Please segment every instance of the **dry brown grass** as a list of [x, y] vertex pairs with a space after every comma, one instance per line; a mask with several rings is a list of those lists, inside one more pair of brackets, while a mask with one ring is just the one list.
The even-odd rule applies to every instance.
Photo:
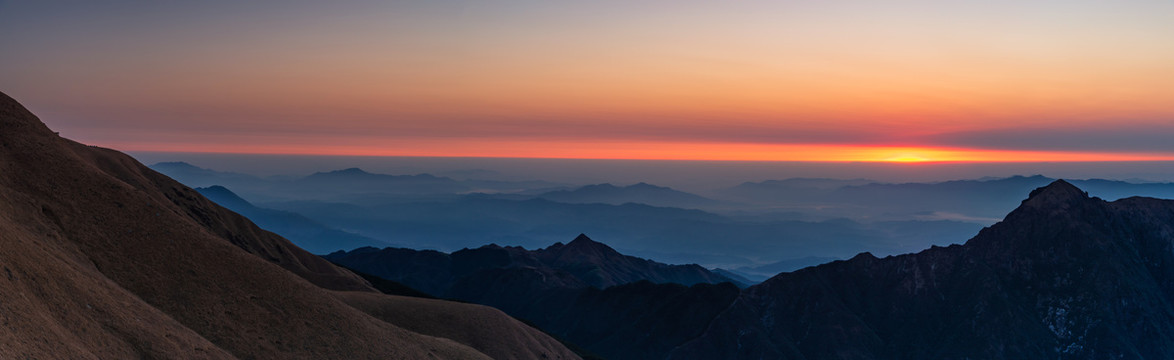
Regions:
[[[300, 249], [276, 235], [260, 229], [241, 216], [213, 204], [190, 189], [152, 171], [126, 155], [111, 150], [89, 147], [58, 137], [13, 100], [0, 93], [0, 330], [0, 358], [321, 358], [482, 359], [486, 353], [508, 353], [500, 349], [516, 349], [517, 358], [537, 358], [537, 353], [575, 356], [548, 337], [497, 312], [451, 303], [426, 304], [376, 294], [364, 280]], [[454, 312], [467, 321], [428, 324], [411, 321], [447, 318], [445, 314], [412, 318], [375, 318], [339, 299], [360, 299], [365, 310], [411, 306], [417, 312]]]

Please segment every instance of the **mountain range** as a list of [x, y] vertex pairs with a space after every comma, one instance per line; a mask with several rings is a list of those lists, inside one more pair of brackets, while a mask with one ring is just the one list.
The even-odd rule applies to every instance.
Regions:
[[346, 203], [308, 201], [259, 204], [264, 207], [298, 213], [329, 226], [412, 248], [426, 248], [449, 251], [491, 243], [508, 244], [534, 248], [561, 241], [580, 233], [589, 233], [601, 238], [618, 239], [610, 243], [626, 253], [668, 263], [698, 263], [711, 267], [752, 266], [758, 258], [769, 262], [806, 256], [848, 257], [862, 250], [891, 254], [914, 251], [938, 243], [960, 242], [982, 227], [978, 224], [955, 221], [892, 221], [865, 223], [844, 219], [817, 221], [744, 221], [704, 211], [628, 203], [622, 205], [600, 204], [568, 204], [542, 199], [510, 200], [491, 197], [468, 196], [448, 201], [389, 202], [368, 206]]
[[[331, 202], [356, 202], [360, 205], [372, 205], [372, 196], [378, 203], [393, 200], [450, 199], [459, 195], [480, 194], [484, 197], [514, 200], [543, 199], [564, 203], [584, 204], [599, 203], [616, 205], [635, 203], [663, 207], [698, 209], [727, 216], [773, 220], [823, 220], [833, 218], [899, 220], [955, 219], [989, 225], [1016, 206], [1019, 195], [1057, 179], [1041, 175], [1001, 177], [933, 182], [889, 183], [863, 179], [796, 178], [750, 182], [727, 188], [710, 189], [702, 195], [645, 183], [622, 186], [606, 183], [575, 186], [538, 180], [522, 181], [459, 180], [430, 174], [392, 175], [371, 173], [358, 168], [319, 172], [305, 176], [260, 177], [246, 174], [210, 170], [179, 162], [161, 162], [150, 167], [193, 187], [224, 186], [254, 201], [269, 202], [308, 200]], [[1066, 180], [1100, 198], [1111, 200], [1132, 196], [1174, 197], [1174, 183], [1094, 179]]]
[[795, 359], [872, 358], [1014, 359], [1033, 358], [1085, 359], [1104, 358], [1169, 358], [1174, 355], [1174, 269], [1174, 201], [1135, 197], [1109, 202], [1088, 195], [1068, 182], [1058, 180], [1035, 191], [1001, 222], [983, 230], [964, 245], [932, 248], [915, 254], [878, 258], [869, 254], [780, 275], [748, 289], [706, 329], [705, 334], [675, 349], [669, 359], [732, 359], [763, 358]]
[[[251, 198], [299, 198], [301, 191], [316, 194], [311, 196], [335, 200], [247, 201], [237, 190], [217, 185], [198, 189], [217, 189], [208, 194], [214, 201], [225, 200], [222, 204], [245, 215], [317, 254], [366, 246], [382, 247], [393, 243], [400, 247], [427, 248], [448, 251], [494, 243], [535, 247], [566, 239], [577, 231], [594, 233], [610, 239], [629, 253], [672, 263], [702, 263], [712, 267], [732, 268], [762, 266], [767, 263], [805, 257], [844, 258], [862, 250], [886, 254], [914, 251], [933, 244], [958, 242], [981, 227], [975, 223], [949, 220], [861, 221], [834, 219], [814, 221], [781, 220], [770, 217], [729, 216], [701, 210], [645, 204], [696, 204], [720, 202], [664, 187], [641, 183], [622, 187], [606, 183], [550, 192], [497, 194], [415, 194], [397, 187], [407, 183], [456, 184], [455, 180], [427, 175], [378, 175], [354, 168], [313, 174], [307, 177], [265, 180], [254, 177], [244, 187]], [[217, 180], [218, 172], [181, 163], [158, 163], [155, 167], [201, 184]], [[222, 181], [233, 182], [249, 176], [223, 172]], [[252, 187], [266, 187], [264, 192], [247, 191]], [[735, 244], [719, 240], [730, 238], [740, 240]], [[369, 193], [379, 188], [393, 189], [380, 193]], [[760, 280], [762, 274], [742, 273]]]
[[[1131, 358], [1169, 358], [1174, 351], [1174, 258], [1174, 201], [1134, 197], [1109, 202], [1091, 196], [1065, 180], [1057, 180], [1032, 191], [1018, 208], [962, 245], [935, 246], [917, 253], [878, 258], [869, 253], [777, 275], [761, 283], [741, 290], [730, 284], [689, 286], [638, 281], [611, 287], [569, 291], [566, 284], [579, 285], [572, 277], [523, 266], [532, 275], [524, 276], [498, 270], [457, 284], [449, 294], [486, 301], [607, 358], [730, 359], [899, 359], [903, 358], [990, 359], [1052, 358], [1067, 359]], [[364, 264], [369, 269], [402, 262], [377, 260]], [[411, 283], [413, 275], [400, 272], [397, 279]], [[621, 340], [610, 335], [617, 329], [642, 329], [621, 331]]]
[[470, 179], [460, 180], [428, 174], [396, 175], [371, 173], [359, 168], [351, 168], [318, 172], [304, 176], [277, 176], [263, 177], [232, 172], [224, 172], [203, 168], [184, 162], [159, 162], [149, 167], [192, 187], [223, 186], [250, 199], [268, 201], [292, 201], [305, 200], [328, 201], [358, 201], [375, 199], [446, 199], [459, 195], [473, 193], [495, 194], [500, 193], [517, 193], [526, 194], [547, 192], [565, 189], [565, 185], [543, 181], [506, 181]]
[[[630, 254], [668, 263], [696, 263], [728, 269], [757, 282], [776, 273], [854, 255], [866, 251], [883, 256], [960, 243], [1015, 208], [1021, 195], [1055, 180], [1041, 175], [923, 183], [884, 183], [863, 179], [849, 180], [802, 178], [745, 183], [735, 187], [706, 193], [705, 197], [643, 182], [622, 187], [606, 183], [567, 187], [539, 180], [506, 182], [454, 179], [426, 174], [404, 175], [375, 174], [356, 168], [321, 172], [305, 176], [261, 177], [203, 169], [182, 163], [158, 163], [155, 168], [191, 182], [187, 185], [211, 187], [216, 181], [258, 208], [296, 215], [333, 230], [329, 234], [271, 223], [274, 217], [257, 215], [256, 221], [316, 253], [353, 249], [362, 244], [452, 251], [494, 243], [535, 248], [569, 238], [582, 231], [608, 240], [609, 244]], [[1113, 199], [1129, 194], [1174, 197], [1174, 184], [1125, 182], [1092, 179], [1070, 181], [1096, 195]], [[329, 241], [341, 232], [365, 238]], [[795, 266], [768, 266], [779, 263], [797, 262]], [[820, 258], [820, 262], [803, 262], [803, 258]]]
[[303, 250], [241, 216], [215, 204], [194, 191], [116, 151], [84, 145], [59, 137], [13, 99], [0, 93], [0, 310], [4, 331], [0, 331], [0, 358], [283, 358], [370, 358], [535, 359], [579, 357], [553, 338], [498, 311], [484, 306], [380, 294], [364, 279]]

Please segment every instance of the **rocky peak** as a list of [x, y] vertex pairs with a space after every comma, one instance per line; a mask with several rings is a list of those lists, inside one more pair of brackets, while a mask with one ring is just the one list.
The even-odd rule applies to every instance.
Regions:
[[573, 240], [565, 245], [557, 244], [535, 251], [535, 255], [544, 262], [556, 266], [571, 264], [606, 264], [610, 266], [627, 262], [627, 257], [621, 254], [607, 245], [593, 240], [581, 233]]
[[600, 243], [594, 241], [591, 239], [586, 235], [582, 233], [580, 233], [576, 238], [571, 241], [571, 244], [579, 243], [582, 244], [598, 244]]
[[615, 253], [615, 250], [604, 244], [593, 240], [584, 234], [579, 234], [575, 239], [563, 247], [563, 252], [568, 252], [588, 254], [604, 254]]
[[1032, 191], [1027, 199], [1023, 201], [1022, 206], [1034, 208], [1066, 208], [1073, 204], [1089, 199], [1088, 194], [1065, 180], [1060, 179], [1054, 181], [1050, 184]]

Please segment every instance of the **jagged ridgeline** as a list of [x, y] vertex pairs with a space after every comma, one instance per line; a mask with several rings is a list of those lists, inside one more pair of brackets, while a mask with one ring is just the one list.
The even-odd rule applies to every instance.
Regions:
[[879, 259], [867, 254], [778, 276], [744, 291], [733, 305], [716, 318], [703, 335], [676, 348], [669, 359], [845, 359], [1103, 359], [1174, 359], [1174, 222], [1174, 201], [1148, 198], [1129, 198], [1108, 202], [1090, 196], [1061, 179], [1047, 186], [1036, 190], [1001, 222], [985, 229], [964, 245], [932, 248], [919, 253]]

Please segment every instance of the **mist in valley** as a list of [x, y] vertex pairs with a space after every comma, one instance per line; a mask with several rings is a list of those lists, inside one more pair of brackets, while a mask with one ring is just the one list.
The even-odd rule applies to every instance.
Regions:
[[[1063, 175], [1094, 196], [1112, 200], [1125, 196], [1174, 197], [1163, 163], [1107, 164], [981, 164], [795, 163], [533, 159], [348, 157], [150, 153], [134, 155], [157, 170], [199, 190], [206, 196], [317, 254], [366, 246], [453, 251], [493, 244], [537, 249], [568, 240], [584, 232], [624, 253], [673, 264], [697, 263], [710, 268], [737, 269], [740, 274], [754, 279], [867, 252], [879, 257], [962, 243], [1015, 208], [1028, 192]], [[1045, 175], [1016, 172], [1028, 169], [1044, 170]]]

